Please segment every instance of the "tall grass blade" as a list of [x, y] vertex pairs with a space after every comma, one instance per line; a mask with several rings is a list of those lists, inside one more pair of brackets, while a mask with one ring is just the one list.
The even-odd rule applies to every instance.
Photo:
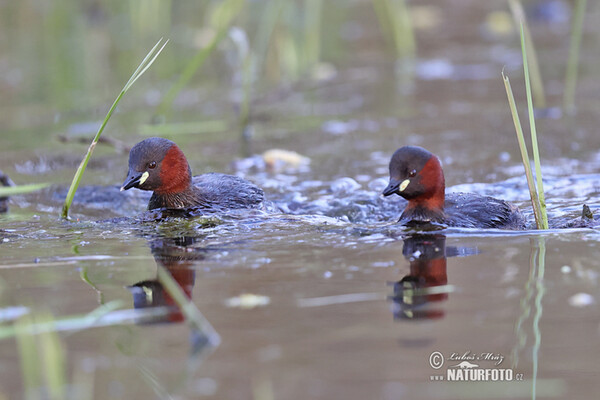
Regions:
[[15, 322], [14, 327], [16, 341], [19, 352], [20, 363], [22, 380], [24, 385], [25, 399], [29, 400], [42, 398], [38, 391], [42, 384], [42, 379], [41, 372], [37, 367], [39, 360], [38, 350], [35, 337], [27, 330], [33, 323], [33, 319], [29, 314]]
[[531, 74], [533, 91], [535, 94], [535, 102], [536, 108], [545, 108], [547, 104], [537, 54], [527, 22], [524, 10], [520, 0], [508, 0], [509, 7], [513, 16], [516, 26], [522, 26], [525, 36], [525, 40], [528, 50], [528, 60], [531, 67]]
[[319, 62], [321, 49], [320, 50], [321, 30], [321, 16], [322, 14], [323, 0], [306, 0], [305, 7], [304, 30], [304, 54], [303, 67], [305, 68], [313, 66]]
[[563, 107], [566, 112], [573, 112], [575, 109], [575, 94], [578, 75], [578, 68], [580, 48], [583, 29], [583, 25], [587, 1], [588, 0], [576, 0], [571, 33], [568, 62], [565, 77], [565, 84], [563, 102]]
[[165, 267], [159, 264], [157, 271], [157, 276], [158, 280], [175, 301], [177, 305], [181, 310], [185, 317], [187, 322], [196, 330], [203, 333], [211, 345], [216, 347], [220, 342], [220, 337], [206, 318], [202, 314], [195, 305], [185, 294], [179, 285]]
[[212, 54], [218, 45], [226, 35], [233, 20], [239, 15], [245, 4], [244, 0], [226, 0], [217, 4], [213, 17], [213, 26], [216, 33], [208, 45], [199, 50], [193, 58], [188, 63], [185, 67], [179, 78], [171, 87], [167, 92], [158, 107], [156, 112], [159, 116], [167, 114], [179, 92], [185, 87], [193, 77], [202, 67], [210, 54]]
[[41, 183], [37, 184], [33, 184], [14, 186], [4, 187], [0, 187], [0, 197], [4, 197], [16, 195], [25, 194], [32, 192], [37, 191], [46, 187], [50, 185], [47, 183]]
[[[144, 59], [138, 68], [131, 77], [124, 87], [123, 91], [127, 92], [137, 79], [139, 79], [154, 62], [158, 56], [162, 51], [169, 41], [169, 40], [165, 41], [165, 42], [157, 52], [156, 50], [162, 40], [161, 38], [158, 43], [154, 46]], [[154, 55], [151, 59], [152, 53]]]
[[165, 115], [172, 106], [175, 99], [179, 93], [189, 82], [192, 78], [202, 67], [210, 54], [214, 51], [225, 35], [227, 30], [223, 29], [217, 33], [210, 43], [199, 51], [185, 67], [178, 80], [170, 88], [165, 95], [157, 110], [157, 114], [161, 115]]
[[[52, 326], [55, 320], [49, 315], [39, 315], [35, 318], [29, 314], [18, 320], [15, 324], [15, 333], [18, 346], [24, 385], [27, 399], [47, 398], [57, 400], [66, 399], [66, 374], [64, 350], [57, 333], [53, 330], [38, 331], [35, 327], [40, 324]], [[47, 389], [49, 396], [45, 398], [43, 389]]]
[[285, 0], [273, 0], [264, 12], [261, 22], [256, 35], [255, 55], [255, 61], [253, 71], [253, 75], [256, 75], [263, 70], [263, 65], [265, 64], [270, 43], [278, 21], [284, 9]]
[[540, 322], [543, 310], [542, 301], [545, 291], [544, 283], [545, 267], [545, 255], [546, 251], [545, 244], [545, 239], [542, 237], [537, 237], [537, 248], [536, 250], [538, 254], [537, 273], [535, 281], [536, 293], [534, 305], [533, 325], [534, 341], [532, 348], [532, 364], [533, 368], [532, 375], [532, 399], [536, 398], [537, 383], [539, 364], [539, 354], [541, 346], [541, 337]]
[[[168, 40], [162, 44], [162, 37], [143, 60], [137, 68], [114, 101], [88, 149], [87, 153], [77, 169], [66, 197], [61, 214], [62, 218], [68, 219], [69, 210], [71, 205], [76, 191], [80, 183], [82, 176], [101, 135], [108, 121], [112, 115], [118, 104], [126, 92], [130, 89], [133, 84], [152, 64], [168, 42]], [[157, 50], [161, 44], [163, 45]]]
[[35, 335], [50, 331], [76, 331], [98, 326], [103, 326], [114, 325], [120, 323], [129, 323], [131, 319], [129, 316], [117, 315], [120, 311], [114, 311], [122, 306], [121, 300], [113, 300], [84, 315], [56, 318], [49, 321], [44, 321], [38, 322], [30, 318], [23, 323], [19, 320], [14, 325], [0, 325], [0, 340], [21, 335]]
[[541, 165], [538, 146], [537, 135], [531, 89], [529, 74], [528, 60], [527, 53], [527, 48], [525, 40], [524, 27], [523, 23], [521, 23], [521, 42], [524, 71], [528, 107], [530, 127], [530, 132], [532, 144], [532, 151], [534, 159], [535, 169], [536, 173], [537, 191], [539, 202], [542, 229], [548, 229], [548, 223], [542, 177]]
[[413, 58], [416, 50], [416, 43], [414, 34], [409, 10], [405, 0], [373, 0], [373, 4], [380, 26], [381, 31], [386, 38], [395, 48], [397, 57]]
[[537, 229], [542, 229], [542, 219], [539, 205], [539, 201], [536, 190], [529, 157], [522, 128], [519, 117], [516, 104], [509, 79], [502, 70], [502, 76], [507, 94], [512, 117], [514, 123], [525, 172], [536, 223]]
[[[39, 346], [41, 350], [42, 359], [42, 363], [39, 367], [43, 368], [43, 372], [45, 376], [45, 381], [50, 395], [50, 399], [61, 400], [66, 399], [66, 390], [67, 380], [65, 366], [65, 356], [63, 347], [56, 331], [47, 331], [39, 335]], [[53, 319], [49, 314], [40, 318], [48, 323], [52, 323]]]

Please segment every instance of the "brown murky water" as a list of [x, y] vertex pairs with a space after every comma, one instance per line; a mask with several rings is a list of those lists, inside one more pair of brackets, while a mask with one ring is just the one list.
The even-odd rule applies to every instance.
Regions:
[[[263, 78], [251, 107], [256, 120], [249, 150], [254, 155], [275, 147], [296, 151], [310, 158], [310, 165], [293, 170], [267, 171], [243, 156], [231, 101], [235, 91], [227, 44], [181, 95], [167, 123], [221, 120], [229, 129], [169, 136], [184, 148], [194, 172], [235, 171], [263, 186], [270, 200], [298, 215], [262, 213], [148, 223], [92, 221], [135, 215], [144, 209], [144, 195], [127, 193], [127, 201], [73, 206], [73, 223], [58, 220], [62, 196], [86, 145], [59, 142], [57, 136], [91, 135], [138, 58], [161, 35], [175, 39], [109, 122], [107, 134], [131, 146], [143, 136], [157, 104], [185, 64], [173, 60], [196, 52], [186, 28], [201, 36], [200, 25], [186, 16], [206, 6], [172, 5], [172, 26], [148, 23], [125, 35], [120, 48], [111, 30], [128, 13], [116, 6], [67, 8], [69, 1], [54, 1], [50, 15], [30, 6], [1, 5], [5, 20], [0, 67], [2, 77], [0, 168], [18, 183], [46, 181], [55, 185], [39, 193], [10, 199], [10, 212], [0, 216], [0, 320], [6, 329], [22, 314], [52, 313], [65, 355], [68, 398], [373, 399], [592, 398], [598, 391], [600, 345], [599, 230], [590, 229], [552, 230], [544, 233], [452, 230], [417, 236], [394, 225], [396, 200], [377, 197], [387, 178], [387, 162], [394, 149], [405, 144], [422, 145], [440, 156], [445, 166], [447, 186], [503, 197], [519, 205], [530, 216], [526, 187], [500, 72], [505, 65], [521, 107], [525, 105], [516, 32], [501, 34], [505, 1], [462, 1], [412, 5], [418, 44], [415, 76], [404, 82], [392, 52], [382, 40], [371, 2], [336, 3], [323, 11], [325, 41], [322, 58], [336, 74], [327, 81], [304, 80], [285, 91], [274, 77]], [[551, 218], [575, 218], [584, 202], [598, 213], [600, 194], [600, 137], [596, 131], [599, 72], [594, 55], [600, 7], [590, 2], [583, 41], [577, 116], [537, 121]], [[561, 105], [563, 66], [568, 52], [567, 2], [529, 2], [529, 14], [551, 106]], [[25, 397], [24, 355], [11, 335], [0, 341], [0, 399]], [[86, 185], [120, 185], [126, 172], [127, 154], [99, 146], [85, 175]], [[164, 308], [175, 302], [158, 277], [164, 267], [219, 335], [199, 331], [183, 321], [180, 311]], [[446, 381], [471, 373], [457, 365], [466, 360], [477, 368], [510, 374], [510, 381]], [[84, 323], [81, 317], [103, 305], [115, 307]], [[62, 61], [41, 51], [50, 36]], [[548, 20], [541, 17], [535, 6], [560, 7]], [[65, 38], [76, 33], [82, 37], [81, 46]], [[42, 384], [32, 390], [48, 397]]]

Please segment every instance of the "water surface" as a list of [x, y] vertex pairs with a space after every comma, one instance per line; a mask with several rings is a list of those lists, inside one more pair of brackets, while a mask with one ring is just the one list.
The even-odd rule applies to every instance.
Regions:
[[[192, 131], [174, 135], [175, 125], [163, 132], [183, 148], [195, 173], [213, 171], [237, 173], [259, 184], [279, 211], [140, 221], [148, 197], [140, 191], [117, 192], [116, 188], [126, 176], [127, 152], [99, 145], [86, 172], [82, 190], [67, 222], [58, 219], [62, 198], [86, 145], [77, 143], [79, 134], [89, 139], [132, 68], [160, 35], [174, 38], [165, 53], [132, 90], [110, 122], [105, 135], [130, 146], [152, 132], [155, 107], [196, 49], [192, 37], [201, 38], [202, 26], [187, 15], [206, 11], [205, 5], [170, 4], [171, 23], [142, 24], [132, 12], [115, 6], [67, 8], [69, 1], [55, 1], [50, 15], [33, 6], [7, 4], [0, 8], [6, 20], [0, 65], [3, 77], [0, 168], [18, 183], [45, 181], [54, 184], [40, 193], [10, 198], [10, 212], [0, 216], [0, 317], [5, 327], [24, 314], [53, 314], [65, 356], [67, 391], [74, 398], [174, 398], [257, 399], [540, 398], [587, 399], [597, 393], [599, 316], [598, 261], [600, 236], [597, 229], [555, 229], [543, 233], [445, 229], [422, 237], [394, 224], [401, 211], [399, 199], [379, 197], [387, 182], [387, 161], [396, 148], [406, 144], [425, 146], [443, 160], [448, 188], [502, 197], [518, 205], [532, 222], [526, 186], [500, 72], [506, 66], [521, 107], [525, 105], [517, 34], [500, 34], [490, 27], [496, 11], [507, 11], [504, 1], [412, 5], [413, 11], [429, 17], [423, 25], [416, 24], [417, 54], [414, 77], [401, 76], [402, 65], [384, 41], [370, 2], [337, 3], [324, 11], [322, 60], [335, 73], [322, 82], [306, 76], [295, 81], [281, 73], [261, 76], [253, 94], [251, 141], [242, 144], [237, 118], [238, 95], [230, 45], [226, 42], [178, 98], [166, 124], [190, 123]], [[544, 176], [551, 219], [577, 219], [585, 202], [598, 214], [600, 149], [596, 126], [598, 68], [593, 57], [599, 7], [590, 3], [584, 34], [576, 117], [538, 120]], [[551, 106], [560, 106], [564, 65], [568, 49], [568, 23], [535, 12], [540, 4], [564, 2], [534, 2], [529, 12]], [[482, 367], [510, 369], [516, 376], [512, 382], [440, 382], [433, 379], [460, 361], [450, 359], [453, 353], [464, 356], [490, 353], [503, 361], [471, 360]], [[25, 392], [24, 356], [13, 336], [0, 341], [0, 396], [22, 398]], [[160, 277], [161, 270], [170, 274], [217, 333], [187, 325]], [[268, 169], [259, 155], [273, 147], [295, 151], [311, 159], [306, 165]], [[85, 326], [80, 318], [104, 305], [115, 306]], [[430, 366], [430, 355], [437, 351], [447, 358], [439, 371]], [[239, 24], [252, 33], [260, 17], [250, 16]], [[91, 192], [105, 197], [92, 205], [82, 202]], [[124, 25], [134, 27], [117, 38], [112, 28]], [[59, 56], [39, 51], [49, 41]], [[210, 130], [198, 127], [204, 121], [218, 121]]]

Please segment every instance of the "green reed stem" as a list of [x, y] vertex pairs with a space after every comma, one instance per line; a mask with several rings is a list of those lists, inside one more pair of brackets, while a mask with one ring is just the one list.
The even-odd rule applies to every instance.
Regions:
[[22, 382], [26, 399], [34, 399], [42, 396], [37, 395], [36, 389], [42, 386], [42, 376], [41, 372], [37, 367], [39, 360], [38, 349], [36, 343], [36, 338], [30, 333], [25, 331], [33, 322], [31, 315], [26, 315], [15, 322], [14, 326], [16, 342], [19, 353], [19, 362], [21, 369]]
[[[53, 326], [55, 320], [48, 313], [35, 316], [27, 315], [18, 320], [15, 324], [15, 332], [17, 344], [19, 349], [20, 361], [22, 368], [22, 375], [27, 399], [44, 398], [55, 400], [65, 399], [67, 386], [65, 360], [65, 353], [56, 330], [37, 331], [34, 327], [40, 324]], [[45, 386], [47, 390], [47, 396], [42, 397], [42, 390]]]
[[563, 101], [563, 106], [565, 111], [570, 112], [575, 109], [575, 94], [578, 75], [578, 67], [581, 41], [583, 30], [583, 25], [587, 1], [588, 0], [576, 0], [570, 40], [569, 55], [565, 77], [565, 85]]
[[533, 368], [532, 375], [532, 398], [536, 399], [538, 369], [539, 367], [539, 353], [541, 345], [541, 337], [540, 322], [543, 310], [542, 301], [545, 292], [545, 288], [543, 283], [545, 271], [545, 255], [546, 251], [545, 244], [545, 239], [542, 237], [537, 237], [537, 247], [536, 251], [538, 254], [537, 273], [535, 281], [536, 295], [534, 305], [533, 325], [534, 341], [532, 348], [532, 364]]
[[74, 331], [86, 329], [96, 326], [104, 326], [108, 323], [115, 324], [120, 320], [110, 321], [102, 321], [102, 325], [98, 325], [100, 320], [119, 308], [122, 307], [122, 301], [118, 300], [113, 300], [103, 305], [84, 315], [78, 316], [60, 317], [62, 318], [39, 322], [35, 321], [31, 321], [25, 324], [16, 323], [12, 325], [0, 325], [0, 340], [13, 337], [24, 333], [30, 335], [39, 334], [50, 331]]
[[172, 107], [174, 101], [182, 89], [187, 86], [196, 73], [201, 69], [208, 58], [215, 50], [226, 35], [230, 27], [232, 22], [242, 10], [245, 4], [244, 0], [226, 0], [217, 5], [213, 15], [214, 22], [213, 23], [216, 33], [208, 45], [199, 50], [193, 58], [188, 62], [179, 78], [167, 92], [157, 109], [157, 115], [166, 115]]
[[545, 108], [547, 104], [537, 54], [528, 25], [523, 7], [520, 0], [507, 0], [516, 26], [520, 25], [524, 35], [528, 51], [528, 60], [531, 67], [531, 75], [533, 91], [535, 94], [535, 102], [536, 108]]
[[255, 61], [253, 67], [253, 77], [262, 72], [265, 65], [270, 44], [278, 21], [284, 10], [285, 0], [273, 0], [263, 13], [260, 25], [257, 31], [255, 43]]
[[305, 3], [304, 28], [304, 53], [303, 68], [307, 68], [315, 65], [319, 61], [321, 49], [320, 50], [321, 30], [321, 20], [323, 5], [323, 0], [307, 0]]
[[373, 0], [373, 4], [382, 32], [388, 41], [394, 45], [398, 57], [414, 57], [416, 49], [416, 43], [411, 20], [409, 10], [406, 4], [406, 0]]
[[537, 229], [542, 229], [542, 218], [540, 210], [539, 201], [535, 186], [528, 153], [524, 138], [523, 132], [518, 113], [516, 104], [509, 79], [502, 70], [502, 75], [507, 94], [512, 117], [514, 123], [525, 172], [536, 223]]
[[173, 299], [181, 310], [187, 321], [194, 329], [204, 334], [211, 345], [216, 347], [220, 342], [220, 337], [209, 322], [203, 315], [193, 302], [186, 296], [182, 289], [167, 269], [163, 266], [159, 264], [157, 270], [157, 276], [158, 280]]
[[108, 121], [112, 115], [118, 104], [124, 95], [139, 78], [151, 66], [167, 44], [168, 40], [163, 43], [162, 37], [150, 51], [142, 61], [123, 88], [113, 103], [108, 112], [88, 149], [87, 153], [81, 162], [74, 176], [64, 203], [61, 215], [63, 219], [68, 219], [69, 209], [71, 205], [76, 191], [80, 183], [82, 176], [101, 135]]
[[535, 120], [529, 73], [527, 50], [524, 31], [524, 26], [521, 22], [520, 30], [521, 36], [521, 42], [524, 71], [526, 90], [529, 116], [531, 140], [532, 142], [532, 151], [534, 159], [535, 169], [536, 173], [537, 191], [539, 202], [541, 221], [541, 229], [548, 229], [548, 223], [542, 177], [541, 165], [539, 153]]
[[31, 184], [15, 186], [0, 187], [0, 197], [4, 197], [28, 193], [32, 192], [37, 191], [46, 187], [50, 185], [47, 183], [41, 183], [37, 184]]
[[208, 57], [216, 48], [227, 32], [226, 27], [219, 32], [215, 36], [209, 44], [200, 50], [196, 54], [185, 67], [179, 78], [168, 91], [165, 95], [157, 110], [157, 114], [162, 115], [167, 114], [179, 92], [185, 87], [196, 73], [201, 69]]

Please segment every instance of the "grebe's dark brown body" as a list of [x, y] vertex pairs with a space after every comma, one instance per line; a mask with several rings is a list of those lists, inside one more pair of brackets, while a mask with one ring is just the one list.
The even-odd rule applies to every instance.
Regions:
[[403, 223], [418, 222], [433, 222], [456, 227], [515, 229], [525, 229], [525, 222], [518, 209], [505, 201], [486, 196], [467, 193], [455, 193], [445, 194], [445, 180], [440, 161], [436, 156], [421, 147], [413, 146], [406, 146], [397, 150], [393, 155], [389, 165], [390, 183], [382, 193], [386, 196], [396, 193], [409, 201], [401, 216], [399, 222]]
[[143, 190], [153, 191], [148, 206], [149, 210], [160, 208], [182, 209], [198, 207], [213, 211], [248, 208], [260, 208], [264, 200], [264, 193], [260, 188], [248, 181], [236, 176], [217, 173], [210, 173], [192, 177], [190, 168], [185, 156], [179, 147], [172, 141], [161, 138], [148, 138], [138, 143], [131, 149], [129, 157], [129, 172], [121, 190], [126, 190], [134, 187]]

